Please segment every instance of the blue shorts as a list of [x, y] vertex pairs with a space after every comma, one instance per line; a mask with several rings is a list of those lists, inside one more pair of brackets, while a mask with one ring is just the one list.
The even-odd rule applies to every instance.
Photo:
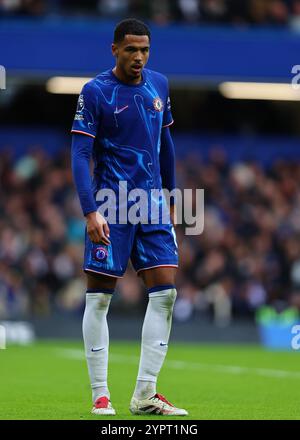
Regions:
[[109, 224], [111, 245], [98, 244], [92, 243], [86, 231], [85, 238], [84, 271], [97, 273], [115, 277], [122, 277], [126, 270], [129, 259], [130, 257], [134, 268], [138, 272], [145, 269], [164, 266], [178, 267], [178, 251], [175, 232], [172, 224], [144, 224], [140, 223], [136, 225], [129, 224]]

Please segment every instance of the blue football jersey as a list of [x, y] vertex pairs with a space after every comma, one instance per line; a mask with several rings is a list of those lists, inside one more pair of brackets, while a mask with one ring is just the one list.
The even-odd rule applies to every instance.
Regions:
[[119, 181], [127, 181], [127, 190], [138, 188], [148, 191], [152, 189], [161, 189], [160, 165], [159, 160], [161, 129], [172, 124], [172, 119], [167, 78], [162, 74], [145, 68], [142, 73], [142, 81], [136, 85], [131, 85], [121, 82], [110, 69], [100, 74], [84, 86], [78, 100], [77, 108], [71, 133], [82, 133], [95, 138], [93, 152], [94, 168], [93, 191], [95, 195], [99, 189], [110, 188], [117, 192]]

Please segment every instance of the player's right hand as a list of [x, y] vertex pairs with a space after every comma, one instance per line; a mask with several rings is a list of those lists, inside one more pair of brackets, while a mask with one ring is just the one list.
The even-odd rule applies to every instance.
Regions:
[[97, 212], [92, 212], [86, 215], [87, 223], [87, 232], [91, 241], [94, 243], [102, 243], [106, 245], [110, 245], [109, 235], [110, 237], [110, 232], [109, 227], [105, 219], [100, 213], [96, 211]]

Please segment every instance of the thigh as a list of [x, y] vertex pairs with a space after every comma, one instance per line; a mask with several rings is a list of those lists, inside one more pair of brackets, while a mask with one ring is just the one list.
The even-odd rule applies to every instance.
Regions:
[[178, 251], [175, 233], [173, 226], [170, 224], [161, 224], [157, 225], [151, 224], [140, 224], [136, 232], [132, 249], [131, 258], [132, 263], [135, 269], [138, 273], [146, 269], [150, 269], [162, 267], [163, 268], [174, 268], [178, 267]]
[[157, 268], [142, 270], [138, 273], [143, 280], [147, 288], [150, 289], [156, 286], [175, 286], [175, 280], [176, 276], [177, 268], [173, 267], [157, 267]]

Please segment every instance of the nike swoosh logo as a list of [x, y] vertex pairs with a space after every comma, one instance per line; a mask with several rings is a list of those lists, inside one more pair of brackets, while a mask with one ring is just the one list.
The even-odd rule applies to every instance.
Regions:
[[163, 343], [161, 341], [160, 346], [167, 346], [169, 344]]
[[96, 352], [100, 351], [104, 349], [104, 347], [102, 348], [98, 348], [96, 349], [92, 348], [91, 350], [92, 352]]
[[129, 105], [127, 105], [119, 109], [116, 108], [114, 112], [115, 114], [119, 114], [120, 113], [129, 107]]

